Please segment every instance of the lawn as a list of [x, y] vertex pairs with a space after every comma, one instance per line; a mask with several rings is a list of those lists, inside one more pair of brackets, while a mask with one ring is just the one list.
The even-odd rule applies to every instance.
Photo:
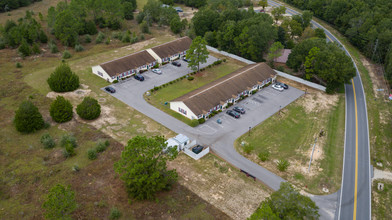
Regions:
[[[330, 98], [336, 99], [336, 102], [324, 106], [318, 103], [321, 95], [328, 99], [328, 95], [317, 92], [318, 96], [314, 94], [310, 93], [287, 106], [287, 107], [251, 130], [250, 134], [245, 134], [238, 139], [235, 144], [236, 149], [247, 158], [274, 172], [308, 192], [315, 194], [323, 194], [322, 187], [328, 188], [330, 192], [335, 192], [340, 188], [344, 139], [344, 122], [345, 114], [344, 95], [336, 95]], [[279, 172], [276, 166], [276, 160], [284, 159], [288, 160], [291, 164], [286, 172]], [[317, 142], [310, 172], [308, 172], [308, 166], [313, 145], [317, 136]], [[258, 157], [259, 153], [266, 151], [270, 153], [268, 161], [262, 162]], [[250, 146], [251, 152], [247, 154], [242, 146]], [[310, 105], [316, 105], [312, 110], [308, 109]], [[325, 135], [319, 136], [321, 130], [323, 130]]]
[[[372, 214], [373, 218], [378, 219], [389, 219], [392, 215], [392, 210], [390, 204], [392, 204], [392, 182], [383, 180], [376, 180], [373, 182], [372, 191]], [[383, 183], [384, 187], [383, 191], [379, 191], [377, 188], [378, 183]]]
[[146, 100], [151, 104], [163, 111], [167, 113], [189, 125], [191, 125], [191, 120], [183, 116], [178, 113], [171, 110], [169, 104], [164, 105], [174, 99], [186, 94], [194, 90], [218, 79], [240, 68], [245, 66], [245, 64], [234, 60], [229, 58], [226, 58], [227, 61], [220, 64], [207, 69], [192, 76], [195, 78], [191, 81], [185, 78], [180, 80], [179, 81], [162, 88], [158, 91], [154, 91], [150, 96], [145, 96]]

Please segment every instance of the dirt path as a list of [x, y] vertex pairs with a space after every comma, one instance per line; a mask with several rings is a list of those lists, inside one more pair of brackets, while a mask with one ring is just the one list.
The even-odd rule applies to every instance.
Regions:
[[373, 176], [372, 181], [376, 180], [377, 179], [384, 179], [392, 181], [392, 172], [387, 171], [379, 170], [375, 168], [374, 169], [374, 178]]

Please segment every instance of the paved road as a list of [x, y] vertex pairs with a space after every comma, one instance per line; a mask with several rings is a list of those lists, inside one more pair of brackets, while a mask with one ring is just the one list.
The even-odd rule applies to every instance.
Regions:
[[[353, 78], [352, 83], [345, 85], [346, 95], [346, 134], [345, 141], [344, 162], [342, 180], [342, 185], [339, 206], [338, 219], [371, 219], [371, 174], [369, 142], [368, 123], [366, 103], [366, 99], [361, 80], [356, 64], [354, 63], [357, 72], [357, 76]], [[331, 33], [316, 22], [312, 20], [312, 24], [316, 27], [324, 29], [328, 41], [336, 42], [341, 45], [348, 56], [352, 57], [344, 47]], [[286, 13], [293, 14], [299, 14], [299, 13], [287, 7]], [[268, 0], [270, 6], [279, 6], [279, 3]]]

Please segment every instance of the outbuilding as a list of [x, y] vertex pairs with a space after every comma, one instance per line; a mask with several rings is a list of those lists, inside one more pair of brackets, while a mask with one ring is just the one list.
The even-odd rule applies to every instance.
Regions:
[[170, 138], [166, 141], [167, 145], [167, 147], [177, 147], [177, 151], [184, 149], [184, 147], [190, 143], [190, 139], [186, 136], [183, 134], [178, 134], [178, 135], [172, 138]]

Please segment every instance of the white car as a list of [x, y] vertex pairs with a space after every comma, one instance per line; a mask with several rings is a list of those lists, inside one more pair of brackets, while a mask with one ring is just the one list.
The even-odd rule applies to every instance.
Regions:
[[274, 89], [282, 92], [284, 89], [281, 85], [277, 84], [273, 84], [272, 87]]
[[152, 73], [153, 72], [160, 75], [161, 73], [162, 75], [162, 71], [161, 70], [157, 68], [158, 69], [152, 69]]

